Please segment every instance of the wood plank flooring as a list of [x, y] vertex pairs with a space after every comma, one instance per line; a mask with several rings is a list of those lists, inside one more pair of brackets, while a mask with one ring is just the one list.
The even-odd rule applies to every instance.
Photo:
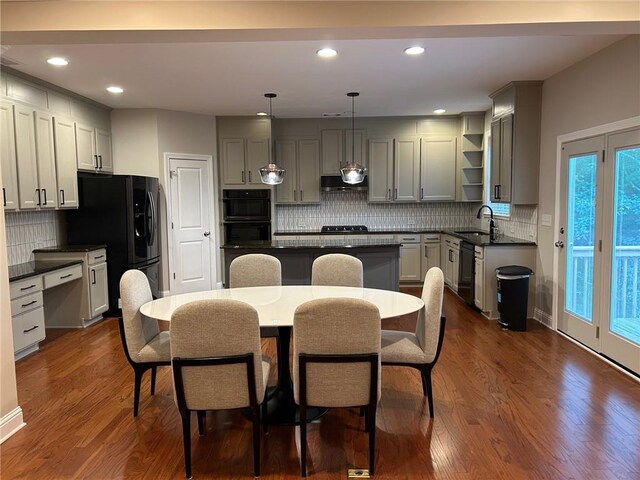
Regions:
[[[377, 479], [568, 479], [605, 480], [640, 479], [640, 385], [548, 329], [532, 321], [528, 333], [505, 332], [461, 303], [458, 298], [447, 292], [444, 311], [448, 319], [443, 351], [433, 374], [436, 419], [430, 421], [417, 370], [393, 367], [383, 368], [382, 396], [377, 419]], [[43, 345], [40, 352], [17, 363], [18, 395], [27, 425], [0, 447], [1, 479], [184, 479], [180, 419], [173, 401], [170, 368], [160, 368], [155, 398], [149, 395], [149, 376], [144, 379], [139, 418], [132, 418], [133, 374], [123, 355], [115, 319], [108, 319], [88, 329], [71, 331]], [[218, 412], [207, 416], [207, 435], [199, 439], [194, 416], [192, 432], [194, 479], [231, 479], [252, 477], [251, 425], [239, 412]], [[309, 476], [318, 480], [346, 478], [348, 468], [367, 466], [367, 436], [357, 409], [333, 410], [309, 429]], [[297, 429], [272, 427], [262, 443], [262, 477], [266, 479], [299, 479]], [[385, 328], [414, 329], [415, 318], [409, 316], [387, 321]], [[265, 349], [273, 356], [274, 344], [265, 340]]]

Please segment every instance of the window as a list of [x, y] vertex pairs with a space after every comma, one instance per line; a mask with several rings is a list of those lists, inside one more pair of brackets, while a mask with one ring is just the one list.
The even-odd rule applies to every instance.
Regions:
[[[490, 181], [491, 151], [491, 136], [487, 135], [487, 140], [485, 168], [485, 173], [486, 177], [485, 183], [486, 187], [485, 194], [485, 204], [491, 207], [494, 213], [494, 216], [504, 217], [509, 218], [510, 214], [510, 204], [506, 203], [495, 203], [491, 202], [490, 187], [491, 182]], [[488, 215], [488, 212], [484, 213]]]

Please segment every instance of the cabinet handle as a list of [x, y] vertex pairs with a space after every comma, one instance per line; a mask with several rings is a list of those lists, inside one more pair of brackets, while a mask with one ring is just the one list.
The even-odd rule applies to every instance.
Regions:
[[103, 166], [102, 155], [98, 155], [100, 165], [99, 169], [102, 170]]
[[68, 278], [72, 276], [72, 273], [67, 274], [59, 277], [61, 278], [59, 279], [63, 279]]
[[34, 284], [31, 285], [26, 287], [24, 287], [20, 288], [21, 291], [25, 291], [35, 287], [37, 286]]
[[390, 200], [392, 199], [391, 194], [391, 189], [388, 190], [388, 195], [387, 199]]
[[92, 284], [95, 285], [96, 283], [96, 273], [95, 269], [93, 269], [91, 270], [93, 279], [92, 280]]
[[104, 255], [99, 255], [94, 257], [94, 261], [95, 260], [99, 259], [104, 258], [105, 255], [103, 254]]
[[45, 206], [47, 205], [47, 201], [46, 188], [45, 190], [43, 187], [42, 192], [44, 196], [44, 201], [43, 205]]
[[297, 190], [294, 190], [294, 201], [297, 201]]
[[243, 169], [242, 174], [242, 183], [245, 183], [245, 172]]
[[27, 307], [36, 303], [37, 303], [37, 300], [34, 300], [25, 304], [21, 304], [21, 306], [22, 308]]
[[304, 201], [303, 198], [303, 190], [300, 190], [300, 195], [301, 193], [300, 197], [301, 197], [300, 201], [302, 202]]
[[4, 187], [2, 188], [3, 196], [3, 206], [5, 207], [7, 206], [6, 195], [6, 191]]
[[453, 262], [452, 255], [453, 251], [451, 250], [449, 250], [449, 261], [452, 262]]
[[94, 155], [95, 164], [95, 168], [97, 169], [99, 168], [98, 161], [98, 155]]
[[428, 248], [426, 244], [424, 247], [424, 257], [427, 258], [428, 258]]
[[41, 202], [40, 189], [37, 189], [35, 190], [38, 198], [37, 202], [37, 206], [41, 206]]
[[250, 169], [249, 174], [249, 183], [253, 182], [252, 181], [252, 173]]
[[64, 205], [65, 204], [65, 200], [64, 189], [60, 189], [61, 197], [61, 205]]
[[424, 199], [424, 189], [425, 188], [421, 187], [421, 199]]
[[23, 333], [27, 333], [36, 329], [40, 326], [36, 325], [26, 330], [23, 330]]
[[397, 192], [397, 188], [395, 188], [394, 191], [394, 199], [396, 199], [397, 201], [398, 196]]

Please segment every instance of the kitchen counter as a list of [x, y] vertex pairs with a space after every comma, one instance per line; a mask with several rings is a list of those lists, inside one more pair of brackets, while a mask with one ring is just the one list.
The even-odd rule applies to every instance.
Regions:
[[64, 246], [49, 247], [38, 249], [33, 250], [34, 253], [64, 253], [68, 252], [73, 253], [84, 253], [107, 248], [107, 245], [62, 245]]
[[32, 261], [20, 264], [9, 266], [9, 281], [11, 282], [39, 275], [78, 264], [82, 264], [84, 262], [77, 260], [64, 260], [62, 261]]
[[330, 235], [326, 238], [305, 240], [306, 239], [288, 240], [275, 240], [263, 243], [244, 245], [236, 245], [228, 244], [221, 247], [223, 249], [309, 249], [346, 248], [350, 249], [359, 248], [400, 247], [401, 243], [396, 241], [370, 238], [343, 240], [333, 239]]
[[[286, 231], [275, 232], [273, 236], [284, 236], [293, 235], [302, 237], [305, 236], [316, 236], [320, 235], [329, 237], [333, 235], [349, 236], [373, 234], [445, 234], [457, 237], [470, 243], [477, 246], [487, 247], [491, 246], [536, 246], [535, 242], [515, 238], [506, 236], [501, 236], [496, 240], [490, 241], [488, 232], [481, 234], [476, 234], [480, 230], [474, 229], [455, 228], [453, 229], [415, 229], [393, 230], [372, 229], [368, 231], [325, 232], [316, 232], [306, 231], [302, 232]], [[350, 243], [356, 240], [349, 240]]]

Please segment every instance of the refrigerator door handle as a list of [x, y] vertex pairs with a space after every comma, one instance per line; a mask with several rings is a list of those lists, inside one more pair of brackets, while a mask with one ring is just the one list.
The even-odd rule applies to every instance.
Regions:
[[156, 229], [156, 219], [155, 204], [151, 192], [147, 192], [148, 199], [150, 207], [149, 211], [150, 215], [150, 229], [148, 233], [148, 245], [152, 245], [154, 241], [155, 237]]

